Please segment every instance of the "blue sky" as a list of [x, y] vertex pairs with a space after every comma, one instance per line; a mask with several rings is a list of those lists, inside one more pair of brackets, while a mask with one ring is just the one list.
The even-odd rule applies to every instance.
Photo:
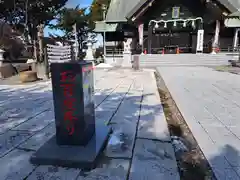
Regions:
[[79, 4], [82, 6], [80, 7], [85, 7], [90, 5], [92, 1], [93, 0], [68, 0], [67, 4], [65, 5], [68, 7], [74, 7], [78, 5]]
[[[73, 8], [77, 6], [78, 5], [80, 5], [80, 7], [85, 7], [89, 6], [92, 2], [92, 0], [68, 0], [67, 4], [66, 2], [66, 7]], [[47, 27], [44, 29], [44, 35], [47, 36], [48, 36], [48, 33], [52, 33], [62, 35], [62, 32], [60, 31], [52, 30]], [[51, 22], [54, 23], [54, 21]]]
[[[75, 7], [78, 5], [80, 5], [80, 7], [85, 7], [89, 6], [92, 2], [94, 0], [68, 0], [67, 4], [66, 2], [66, 7], [74, 8]], [[48, 36], [48, 33], [52, 33], [62, 35], [64, 34], [60, 31], [56, 30], [52, 30], [47, 27], [44, 30], [44, 36]], [[98, 42], [94, 44], [94, 47], [98, 47], [103, 45], [103, 39], [102, 35], [98, 34], [96, 38], [97, 38]], [[54, 23], [54, 21], [51, 22]]]

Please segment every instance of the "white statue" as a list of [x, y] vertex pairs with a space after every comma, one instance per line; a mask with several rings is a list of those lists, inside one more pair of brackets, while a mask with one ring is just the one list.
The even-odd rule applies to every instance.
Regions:
[[131, 47], [132, 39], [129, 38], [127, 39], [123, 42], [124, 44], [124, 53], [131, 53]]
[[89, 33], [86, 43], [87, 41], [87, 46], [86, 55], [84, 60], [89, 61], [94, 61], [93, 52], [93, 42], [92, 44], [93, 38], [92, 39]]

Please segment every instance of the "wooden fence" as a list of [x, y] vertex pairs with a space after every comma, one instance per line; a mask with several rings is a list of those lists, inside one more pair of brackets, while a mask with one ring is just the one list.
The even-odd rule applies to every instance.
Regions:
[[45, 57], [45, 71], [47, 78], [49, 78], [50, 70], [50, 64], [55, 62], [62, 63], [72, 61], [74, 60], [73, 50], [72, 46], [68, 45], [64, 46], [60, 46], [47, 44], [45, 50], [44, 49], [45, 53], [44, 51]]

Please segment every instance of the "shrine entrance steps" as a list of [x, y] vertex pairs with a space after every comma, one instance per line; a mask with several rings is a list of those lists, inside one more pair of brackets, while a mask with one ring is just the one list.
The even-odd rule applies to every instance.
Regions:
[[140, 68], [152, 68], [158, 66], [209, 66], [228, 65], [228, 60], [235, 60], [238, 58], [237, 55], [232, 55], [224, 53], [220, 53], [215, 55], [213, 54], [167, 54], [161, 55], [163, 54], [159, 54], [133, 55], [135, 56], [139, 56], [139, 62]]

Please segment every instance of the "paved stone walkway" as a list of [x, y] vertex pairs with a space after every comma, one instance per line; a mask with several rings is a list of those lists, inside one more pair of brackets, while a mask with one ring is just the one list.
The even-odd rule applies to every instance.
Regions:
[[240, 76], [225, 72], [218, 72], [210, 68], [202, 67], [159, 67], [158, 69], [175, 101], [197, 141], [204, 154], [208, 160], [212, 168], [218, 179], [223, 180], [240, 180], [240, 108]]
[[127, 179], [134, 180], [179, 180], [176, 161], [170, 139], [166, 121], [163, 112], [152, 71], [133, 72], [129, 70], [95, 70], [95, 96], [96, 118], [96, 123], [107, 123], [115, 130], [121, 130], [127, 135], [125, 151], [118, 153], [105, 149], [104, 154], [95, 170], [88, 172], [84, 172], [79, 169], [71, 169], [59, 167], [45, 166], [35, 166], [29, 163], [29, 159], [33, 152], [39, 148], [49, 139], [55, 134], [54, 116], [52, 95], [50, 82], [40, 82], [36, 84], [26, 85], [0, 85], [0, 172], [0, 180], [63, 180], [123, 180]]

